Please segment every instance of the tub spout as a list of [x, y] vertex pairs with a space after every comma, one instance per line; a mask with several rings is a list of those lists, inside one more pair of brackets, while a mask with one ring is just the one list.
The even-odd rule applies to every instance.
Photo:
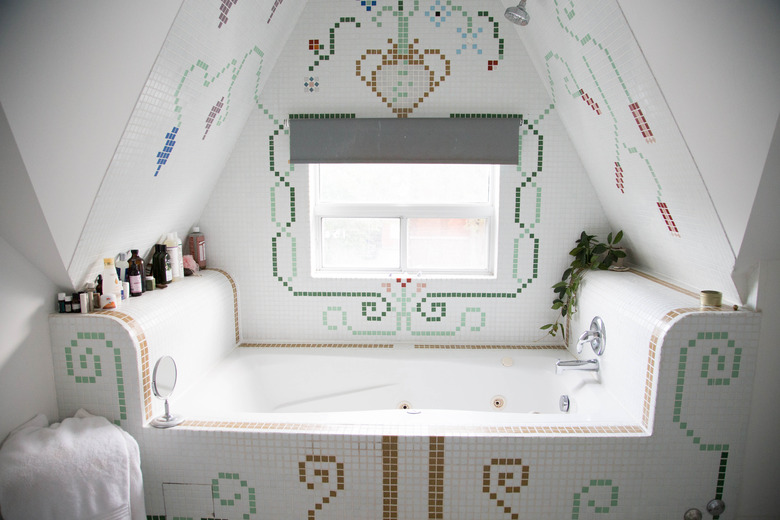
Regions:
[[557, 360], [556, 365], [556, 374], [560, 374], [565, 371], [571, 370], [580, 371], [599, 372], [600, 367], [598, 359], [591, 359], [589, 360], [575, 360], [567, 361]]

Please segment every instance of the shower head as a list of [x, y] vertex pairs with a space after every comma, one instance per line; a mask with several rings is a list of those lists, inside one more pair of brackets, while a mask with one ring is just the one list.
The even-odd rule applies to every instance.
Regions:
[[530, 19], [530, 16], [525, 8], [526, 0], [520, 0], [517, 6], [508, 7], [505, 12], [505, 17], [512, 22], [518, 25], [523, 26], [527, 25]]

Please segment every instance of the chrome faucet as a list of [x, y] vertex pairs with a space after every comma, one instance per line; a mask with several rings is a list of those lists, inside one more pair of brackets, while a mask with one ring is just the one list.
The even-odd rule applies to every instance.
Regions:
[[558, 359], [555, 365], [556, 369], [556, 374], [560, 374], [565, 371], [572, 370], [578, 371], [599, 372], [600, 366], [598, 359], [582, 360], [573, 360], [565, 361]]
[[585, 344], [590, 344], [595, 354], [600, 356], [604, 353], [606, 342], [606, 336], [605, 327], [602, 319], [598, 316], [593, 318], [589, 330], [587, 330], [580, 335], [576, 347], [577, 353], [582, 353]]

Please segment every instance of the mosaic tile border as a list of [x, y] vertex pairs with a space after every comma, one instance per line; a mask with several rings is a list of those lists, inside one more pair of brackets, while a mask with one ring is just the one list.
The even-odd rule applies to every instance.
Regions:
[[152, 405], [151, 372], [149, 358], [149, 349], [144, 330], [142, 328], [135, 319], [123, 312], [111, 310], [99, 310], [90, 315], [93, 316], [108, 316], [121, 322], [129, 328], [135, 339], [139, 347], [140, 361], [140, 371], [142, 376], [141, 385], [142, 391], [144, 419], [148, 421], [152, 418]]
[[414, 349], [441, 349], [464, 350], [549, 350], [567, 350], [566, 346], [562, 345], [473, 345], [453, 344], [449, 345], [443, 344], [415, 344]]
[[342, 344], [332, 343], [240, 343], [237, 347], [244, 348], [343, 348], [366, 349], [375, 349], [379, 348], [384, 349], [391, 349], [395, 346], [391, 344], [357, 343]]
[[[520, 175], [515, 191], [515, 222], [518, 233], [513, 242], [513, 259], [511, 283], [516, 286], [501, 291], [449, 292], [431, 292], [426, 289], [427, 283], [417, 282], [415, 288], [406, 288], [414, 279], [399, 277], [393, 282], [382, 283], [379, 291], [322, 291], [300, 290], [297, 265], [297, 240], [293, 230], [296, 220], [296, 198], [295, 187], [289, 179], [294, 169], [291, 164], [288, 171], [278, 170], [275, 154], [276, 140], [282, 133], [287, 134], [286, 124], [258, 104], [274, 125], [275, 129], [268, 137], [270, 171], [277, 179], [270, 191], [271, 221], [277, 228], [271, 239], [272, 276], [295, 297], [362, 298], [362, 316], [353, 315], [339, 305], [327, 306], [323, 312], [323, 324], [329, 331], [344, 330], [354, 336], [397, 336], [405, 334], [415, 337], [452, 337], [467, 332], [480, 332], [487, 326], [486, 314], [479, 306], [460, 307], [460, 321], [450, 318], [443, 330], [420, 330], [412, 326], [414, 314], [418, 314], [425, 318], [427, 323], [441, 322], [448, 302], [433, 302], [432, 300], [458, 300], [478, 298], [503, 298], [514, 299], [538, 279], [540, 240], [534, 231], [541, 218], [541, 189], [536, 182], [544, 167], [544, 136], [537, 128], [555, 106], [551, 105], [530, 121], [521, 114], [511, 113], [473, 114], [451, 114], [451, 118], [474, 118], [483, 116], [499, 119], [517, 119], [522, 125], [518, 147], [518, 159], [517, 171]], [[521, 221], [521, 194], [524, 189], [535, 190], [535, 212], [525, 222]], [[311, 114], [288, 114], [289, 119], [307, 119], [350, 118], [355, 114]], [[527, 153], [536, 159], [525, 166], [523, 160], [523, 140], [526, 136], [537, 140]], [[287, 273], [283, 272], [279, 259], [282, 250], [293, 259]], [[386, 328], [374, 327], [391, 312], [396, 314], [395, 324], [388, 318]], [[277, 201], [285, 201], [284, 209]], [[371, 327], [366, 328], [365, 322], [370, 322]], [[429, 312], [435, 316], [425, 316]]]
[[414, 427], [414, 431], [405, 431], [405, 427], [393, 425], [330, 425], [306, 423], [292, 423], [215, 420], [185, 420], [179, 428], [198, 430], [231, 430], [240, 431], [289, 432], [313, 434], [348, 435], [381, 435], [389, 430], [398, 431], [399, 434], [432, 436], [522, 436], [617, 437], [648, 436], [647, 429], [637, 425], [566, 426], [534, 425], [520, 426], [442, 426]]
[[[244, 348], [342, 348], [365, 349], [393, 349], [395, 344], [388, 343], [278, 343], [240, 343], [237, 347]], [[566, 347], [562, 345], [481, 345], [459, 344], [414, 344], [412, 348], [419, 349], [437, 349], [460, 350], [566, 350]]]
[[240, 341], [239, 311], [238, 305], [238, 301], [237, 286], [234, 280], [230, 274], [223, 270], [218, 268], [209, 267], [207, 270], [218, 272], [226, 277], [230, 284], [233, 292], [234, 308], [235, 337], [237, 345]]

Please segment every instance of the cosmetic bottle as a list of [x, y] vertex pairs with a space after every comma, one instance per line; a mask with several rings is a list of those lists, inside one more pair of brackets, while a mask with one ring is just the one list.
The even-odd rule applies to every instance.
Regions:
[[65, 313], [71, 313], [73, 312], [72, 305], [72, 296], [70, 295], [66, 295], [65, 298]]
[[206, 266], [205, 236], [200, 231], [199, 226], [194, 226], [191, 233], [187, 236], [187, 241], [189, 253], [201, 269], [205, 268]]
[[153, 272], [157, 287], [162, 288], [166, 287], [173, 280], [170, 258], [167, 252], [167, 247], [163, 244], [155, 244], [156, 251], [153, 257]]
[[65, 313], [65, 294], [64, 292], [60, 292], [59, 294], [58, 292], [58, 312], [61, 313]]
[[177, 232], [172, 232], [168, 234], [164, 243], [170, 259], [172, 268], [173, 281], [178, 281], [184, 279], [184, 274], [182, 248], [182, 244], [178, 236]]
[[128, 281], [130, 284], [130, 296], [134, 297], [141, 296], [145, 289], [145, 270], [143, 261], [139, 255], [137, 249], [131, 250], [132, 255], [128, 262]]
[[81, 301], [78, 293], [73, 293], [72, 296], [72, 312], [75, 313], [81, 313]]
[[115, 260], [115, 264], [118, 278], [120, 282], [124, 282], [128, 281], [127, 276], [127, 269], [129, 265], [126, 253], [123, 252], [118, 254]]
[[[113, 258], [104, 258], [104, 267], [102, 277], [102, 284], [101, 303], [100, 307], [104, 309], [109, 308], [115, 308], [119, 306], [122, 298], [122, 286], [118, 278]], [[110, 294], [112, 298], [107, 298]]]

